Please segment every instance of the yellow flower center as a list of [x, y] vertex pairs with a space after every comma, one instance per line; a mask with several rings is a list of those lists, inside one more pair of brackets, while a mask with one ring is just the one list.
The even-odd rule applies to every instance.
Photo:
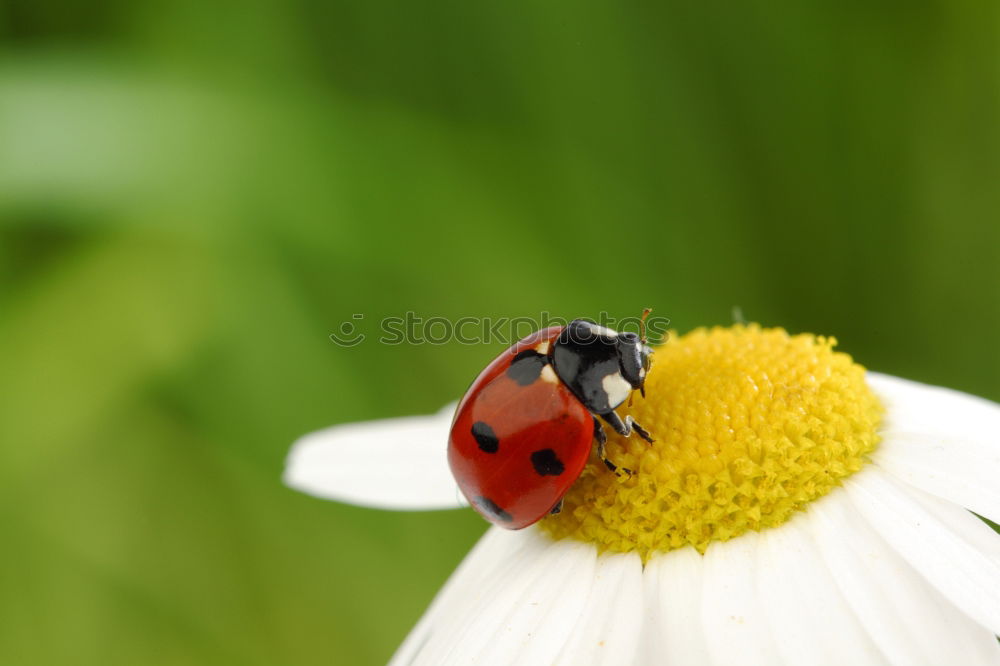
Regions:
[[651, 445], [634, 435], [626, 439], [609, 431], [608, 457], [618, 465], [633, 470], [632, 476], [615, 476], [594, 456], [565, 498], [563, 511], [542, 521], [542, 528], [556, 538], [571, 537], [596, 543], [601, 549], [620, 552], [637, 551], [646, 560], [652, 552], [670, 550], [691, 544], [702, 553], [712, 540], [727, 540], [745, 532], [780, 525], [806, 504], [830, 491], [840, 480], [861, 469], [877, 443], [882, 407], [865, 382], [864, 369], [843, 352], [834, 352], [835, 339], [804, 334], [791, 336], [782, 329], [765, 329], [754, 325], [696, 330], [658, 347], [646, 386], [646, 399], [635, 394], [632, 407], [623, 404], [618, 413], [632, 415], [657, 440]]

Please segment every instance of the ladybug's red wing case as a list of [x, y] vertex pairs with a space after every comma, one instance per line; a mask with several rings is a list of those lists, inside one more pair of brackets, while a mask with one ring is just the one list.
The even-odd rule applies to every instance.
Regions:
[[522, 529], [545, 516], [557, 503], [580, 474], [588, 459], [594, 432], [593, 417], [556, 376], [546, 354], [562, 327], [553, 327], [529, 336], [503, 353], [481, 373], [459, 405], [449, 441], [449, 463], [460, 488], [477, 511], [491, 522], [510, 529]]

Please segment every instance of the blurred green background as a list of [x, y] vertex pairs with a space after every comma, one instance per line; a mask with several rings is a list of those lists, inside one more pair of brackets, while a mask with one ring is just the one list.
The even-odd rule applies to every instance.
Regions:
[[334, 346], [327, 336], [358, 312], [370, 337], [383, 316], [559, 316], [634, 315], [648, 304], [680, 330], [732, 321], [734, 305], [751, 321], [838, 336], [842, 348], [872, 368], [1000, 399], [1000, 4], [977, 2], [771, 3], [529, 2], [246, 0], [242, 2], [6, 0], [0, 7], [0, 579], [0, 664], [383, 664], [458, 561], [486, 527], [470, 512], [391, 514], [315, 500], [280, 485], [283, 457], [295, 436], [337, 422], [433, 411], [460, 394], [498, 345]]

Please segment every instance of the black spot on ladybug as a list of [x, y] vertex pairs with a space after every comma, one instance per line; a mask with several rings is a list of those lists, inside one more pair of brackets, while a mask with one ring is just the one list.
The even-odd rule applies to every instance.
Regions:
[[564, 466], [561, 460], [557, 456], [554, 450], [550, 449], [543, 449], [531, 453], [531, 461], [536, 473], [542, 476], [550, 475], [555, 476], [561, 475], [564, 471]]
[[542, 370], [548, 361], [548, 357], [539, 353], [535, 350], [529, 349], [521, 352], [516, 355], [507, 371], [508, 376], [522, 386], [526, 386], [537, 380], [540, 375]]
[[504, 522], [508, 522], [512, 521], [512, 516], [497, 505], [494, 501], [484, 496], [479, 496], [473, 499], [473, 504], [484, 513], [497, 520]]
[[499, 445], [499, 440], [492, 428], [486, 422], [478, 421], [471, 426], [471, 433], [477, 442], [480, 450], [487, 453], [497, 453]]

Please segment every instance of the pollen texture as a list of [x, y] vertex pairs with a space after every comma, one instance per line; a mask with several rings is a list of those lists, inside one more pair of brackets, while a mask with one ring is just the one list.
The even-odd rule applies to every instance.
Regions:
[[805, 334], [791, 336], [782, 329], [764, 329], [754, 325], [696, 330], [657, 347], [646, 387], [645, 400], [636, 393], [631, 407], [626, 403], [617, 410], [622, 417], [630, 413], [656, 440], [650, 445], [635, 434], [624, 439], [608, 428], [608, 457], [617, 465], [633, 470], [632, 476], [614, 476], [594, 455], [578, 481], [568, 492], [562, 512], [544, 519], [540, 525], [555, 538], [570, 537], [597, 543], [601, 549], [620, 552], [637, 551], [644, 557], [690, 544], [702, 553], [712, 540], [724, 541], [746, 532], [779, 525], [807, 503], [827, 493], [844, 478], [862, 468], [877, 443], [882, 408], [864, 380], [864, 369], [844, 353], [834, 351], [835, 339]]

